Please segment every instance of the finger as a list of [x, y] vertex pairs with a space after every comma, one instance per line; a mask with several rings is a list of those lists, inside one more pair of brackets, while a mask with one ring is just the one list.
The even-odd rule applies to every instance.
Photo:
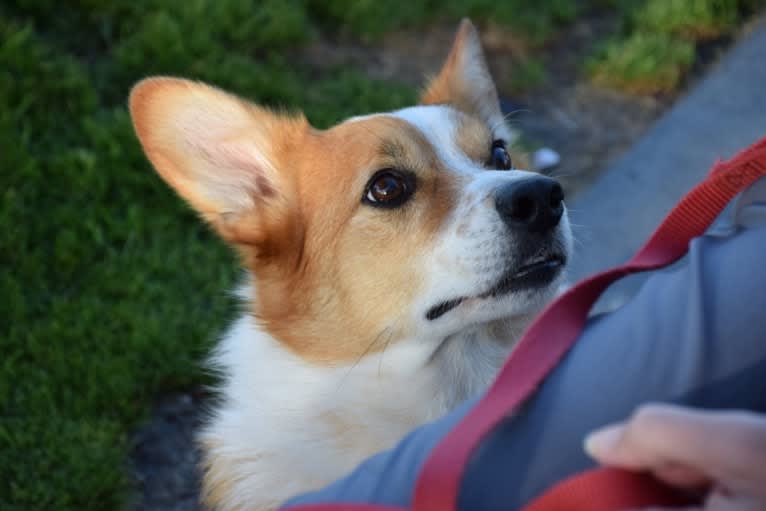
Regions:
[[603, 464], [614, 465], [633, 470], [648, 470], [659, 479], [672, 485], [690, 489], [700, 489], [708, 487], [712, 482], [710, 477], [702, 470], [678, 462], [664, 460], [660, 461], [649, 457], [649, 453], [645, 450], [637, 448], [633, 444], [628, 445], [624, 442], [627, 426], [623, 424], [616, 424], [597, 431], [586, 438], [585, 449], [588, 453]]
[[766, 504], [763, 500], [754, 497], [743, 495], [734, 495], [722, 493], [718, 491], [713, 491], [704, 504], [704, 511], [764, 511]]
[[763, 503], [751, 498], [739, 496], [740, 497], [725, 495], [714, 491], [706, 500], [702, 507], [666, 508], [653, 507], [651, 508], [645, 508], [638, 510], [624, 510], [627, 511], [764, 511]]
[[586, 440], [586, 450], [600, 462], [634, 469], [658, 469], [672, 465], [682, 466], [710, 479], [722, 482], [735, 490], [757, 495], [766, 494], [766, 418], [747, 412], [701, 412], [668, 405], [647, 405], [640, 408], [626, 423], [607, 427], [590, 435]]
[[[654, 507], [650, 508], [645, 508], [638, 510], [624, 510], [627, 511], [709, 511], [705, 508], [697, 507], [672, 508], [663, 508]], [[719, 510], [714, 510], [717, 511]]]

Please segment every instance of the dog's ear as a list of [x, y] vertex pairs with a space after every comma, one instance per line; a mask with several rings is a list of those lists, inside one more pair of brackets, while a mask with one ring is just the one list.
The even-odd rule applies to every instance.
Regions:
[[463, 111], [477, 116], [490, 125], [502, 121], [497, 92], [486, 62], [478, 33], [473, 24], [467, 19], [462, 19], [453, 46], [440, 72], [428, 84], [421, 98], [421, 104], [449, 104]]
[[277, 209], [285, 209], [288, 199], [285, 186], [280, 178], [275, 151], [278, 135], [285, 132], [287, 123], [306, 124], [305, 120], [284, 118], [221, 90], [199, 83], [174, 78], [149, 78], [136, 85], [130, 94], [130, 110], [136, 132], [146, 154], [161, 177], [184, 198], [230, 242], [257, 245], [267, 234], [267, 223], [276, 221], [280, 215]]

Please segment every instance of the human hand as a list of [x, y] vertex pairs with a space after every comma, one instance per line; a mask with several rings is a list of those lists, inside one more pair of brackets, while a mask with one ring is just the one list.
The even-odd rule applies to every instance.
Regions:
[[727, 412], [700, 411], [676, 406], [652, 404], [640, 407], [626, 422], [607, 426], [590, 434], [585, 441], [585, 450], [600, 463], [632, 470], [648, 470], [662, 481], [678, 487], [707, 489], [708, 493], [701, 510], [712, 511], [766, 511], [766, 416], [748, 412]]

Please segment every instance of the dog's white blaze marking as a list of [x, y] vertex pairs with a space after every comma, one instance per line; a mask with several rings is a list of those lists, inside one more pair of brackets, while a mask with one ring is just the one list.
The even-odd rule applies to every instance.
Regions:
[[461, 151], [456, 142], [456, 117], [460, 114], [448, 106], [438, 105], [410, 107], [393, 112], [391, 115], [405, 121], [418, 129], [429, 142], [439, 158], [447, 167], [456, 172], [463, 174], [472, 174], [484, 170]]
[[[457, 116], [462, 115], [450, 107], [443, 105], [432, 105], [411, 107], [396, 111], [390, 115], [404, 120], [421, 132], [430, 143], [437, 155], [449, 170], [465, 176], [469, 175], [473, 177], [466, 186], [464, 197], [472, 196], [481, 201], [502, 182], [524, 179], [533, 176], [530, 172], [516, 170], [512, 172], [487, 170], [464, 154], [456, 142]], [[510, 139], [507, 128], [503, 125], [495, 128], [494, 138], [506, 140]], [[463, 201], [462, 206], [471, 206]]]

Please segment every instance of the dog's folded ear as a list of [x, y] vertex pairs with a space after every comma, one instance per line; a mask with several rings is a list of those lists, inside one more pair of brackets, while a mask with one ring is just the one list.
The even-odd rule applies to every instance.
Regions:
[[130, 94], [130, 110], [136, 132], [146, 154], [159, 174], [228, 240], [236, 243], [255, 244], [265, 235], [263, 222], [278, 216], [274, 208], [286, 207], [287, 193], [279, 174], [275, 148], [279, 134], [284, 132], [286, 123], [304, 125], [306, 120], [285, 118], [213, 87], [192, 81], [170, 78], [151, 78], [138, 83]]
[[428, 84], [421, 98], [421, 104], [449, 104], [458, 109], [477, 116], [489, 125], [494, 126], [503, 119], [494, 82], [490, 74], [483, 52], [479, 35], [473, 24], [467, 19], [462, 19], [450, 52], [441, 70]]

